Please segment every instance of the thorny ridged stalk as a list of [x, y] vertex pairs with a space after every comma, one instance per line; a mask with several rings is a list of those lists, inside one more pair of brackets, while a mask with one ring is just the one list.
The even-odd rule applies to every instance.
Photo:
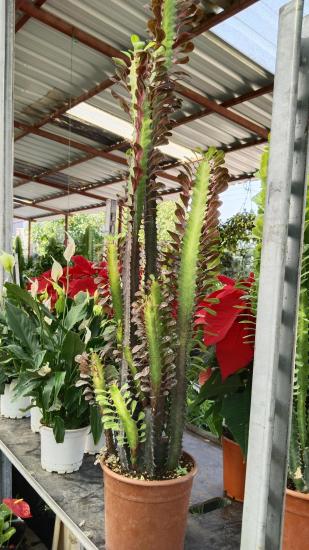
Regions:
[[[108, 264], [109, 288], [101, 287], [102, 303], [108, 304], [113, 313], [99, 359], [103, 382], [93, 381], [97, 401], [101, 408], [104, 428], [112, 434], [115, 451], [123, 470], [132, 469], [150, 478], [164, 477], [167, 471], [176, 471], [182, 455], [182, 440], [185, 418], [186, 386], [185, 382], [192, 342], [192, 330], [197, 300], [211, 290], [218, 274], [220, 258], [218, 225], [220, 201], [219, 194], [228, 186], [228, 173], [224, 166], [224, 155], [212, 148], [197, 154], [194, 162], [181, 166], [178, 179], [181, 190], [175, 213], [175, 232], [171, 232], [171, 241], [168, 250], [160, 250], [157, 243], [156, 209], [163, 188], [157, 176], [165, 160], [158, 147], [167, 143], [171, 134], [173, 114], [180, 108], [180, 102], [175, 93], [175, 82], [183, 73], [175, 69], [188, 61], [187, 54], [193, 50], [193, 44], [187, 39], [204, 14], [202, 3], [191, 0], [153, 0], [151, 4], [153, 16], [147, 25], [151, 36], [147, 44], [134, 35], [132, 39], [132, 50], [127, 53], [128, 63], [120, 59], [115, 60], [118, 83], [126, 92], [125, 96], [115, 95], [131, 119], [133, 130], [131, 149], [128, 154], [129, 174], [126, 190], [127, 231], [124, 242], [108, 242], [106, 254]], [[140, 238], [140, 229], [144, 230], [144, 246]]]

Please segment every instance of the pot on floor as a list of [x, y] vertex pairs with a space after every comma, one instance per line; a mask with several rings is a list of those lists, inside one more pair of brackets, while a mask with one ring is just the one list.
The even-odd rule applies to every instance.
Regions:
[[285, 510], [283, 540], [283, 550], [304, 550], [309, 547], [309, 494], [305, 494], [287, 489], [286, 491]]
[[60, 474], [69, 473], [79, 470], [83, 459], [87, 434], [89, 430], [89, 426], [83, 428], [71, 430], [65, 430], [65, 434], [63, 443], [57, 443], [54, 436], [52, 428], [41, 426], [40, 430], [41, 442], [41, 465], [43, 469], [49, 472], [55, 472]]
[[194, 466], [190, 472], [184, 476], [175, 479], [158, 481], [145, 481], [125, 477], [114, 472], [104, 464], [102, 466], [104, 473], [105, 532], [107, 550], [183, 550], [189, 503], [193, 479], [197, 470], [194, 460]]
[[244, 498], [246, 470], [246, 463], [240, 446], [235, 442], [226, 437], [222, 437], [223, 461], [223, 476], [224, 490], [227, 496], [239, 502], [243, 502]]
[[7, 418], [18, 419], [31, 416], [29, 410], [25, 411], [30, 405], [30, 397], [17, 397], [14, 395], [14, 391], [16, 384], [15, 380], [9, 384], [5, 384], [4, 392], [1, 396], [1, 415]]

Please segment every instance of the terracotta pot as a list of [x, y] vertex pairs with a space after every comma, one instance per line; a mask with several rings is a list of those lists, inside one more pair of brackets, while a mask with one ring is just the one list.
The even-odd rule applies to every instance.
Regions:
[[189, 501], [193, 479], [197, 471], [195, 463], [194, 468], [186, 475], [177, 479], [160, 481], [143, 481], [124, 477], [111, 471], [107, 466], [102, 465], [104, 473], [105, 530], [106, 550], [183, 550]]
[[240, 502], [243, 502], [244, 498], [246, 470], [246, 463], [241, 449], [239, 445], [233, 441], [225, 437], [222, 438], [223, 458], [223, 474], [224, 490], [228, 497]]
[[304, 550], [309, 547], [309, 494], [305, 494], [287, 489], [286, 493], [284, 527], [283, 544], [283, 550]]

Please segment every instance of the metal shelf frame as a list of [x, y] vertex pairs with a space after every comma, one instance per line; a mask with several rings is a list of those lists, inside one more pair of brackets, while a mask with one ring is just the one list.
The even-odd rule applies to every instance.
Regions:
[[308, 166], [307, 162], [309, 98], [309, 17], [303, 18], [303, 0], [293, 0], [281, 9], [280, 15], [271, 135], [268, 180], [259, 286], [254, 365], [246, 485], [242, 533], [241, 550], [279, 550], [282, 546], [282, 532], [286, 486], [296, 338], [297, 319], [307, 184]]

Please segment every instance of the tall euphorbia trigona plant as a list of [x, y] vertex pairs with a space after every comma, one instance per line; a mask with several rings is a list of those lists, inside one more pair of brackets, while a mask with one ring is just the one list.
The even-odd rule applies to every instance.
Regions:
[[[93, 384], [102, 413], [109, 456], [118, 455], [123, 470], [130, 468], [142, 472], [150, 478], [157, 478], [177, 468], [182, 454], [182, 440], [185, 416], [186, 386], [186, 371], [189, 359], [196, 300], [211, 288], [218, 270], [219, 256], [218, 211], [219, 201], [218, 194], [226, 188], [228, 180], [223, 154], [212, 149], [199, 156], [194, 164], [183, 166], [179, 174], [180, 198], [176, 208], [176, 230], [171, 235], [172, 240], [170, 250], [163, 252], [158, 250], [156, 226], [156, 207], [162, 187], [157, 178], [163, 160], [158, 146], [167, 143], [172, 126], [172, 115], [181, 105], [175, 94], [175, 80], [181, 73], [174, 68], [187, 61], [187, 53], [193, 49], [192, 43], [185, 40], [201, 15], [197, 3], [189, 0], [152, 0], [153, 17], [148, 24], [151, 41], [145, 44], [136, 35], [132, 37], [133, 51], [128, 53], [128, 64], [119, 59], [115, 59], [119, 81], [129, 94], [130, 102], [120, 99], [122, 105], [131, 118], [133, 127], [132, 145], [129, 156], [129, 173], [126, 204], [128, 215], [127, 234], [123, 246], [110, 241], [107, 250], [110, 293], [102, 292], [105, 301], [111, 297], [114, 319], [106, 331], [107, 342], [100, 357], [93, 355], [90, 362]], [[145, 233], [144, 245], [139, 238], [141, 227]]]

